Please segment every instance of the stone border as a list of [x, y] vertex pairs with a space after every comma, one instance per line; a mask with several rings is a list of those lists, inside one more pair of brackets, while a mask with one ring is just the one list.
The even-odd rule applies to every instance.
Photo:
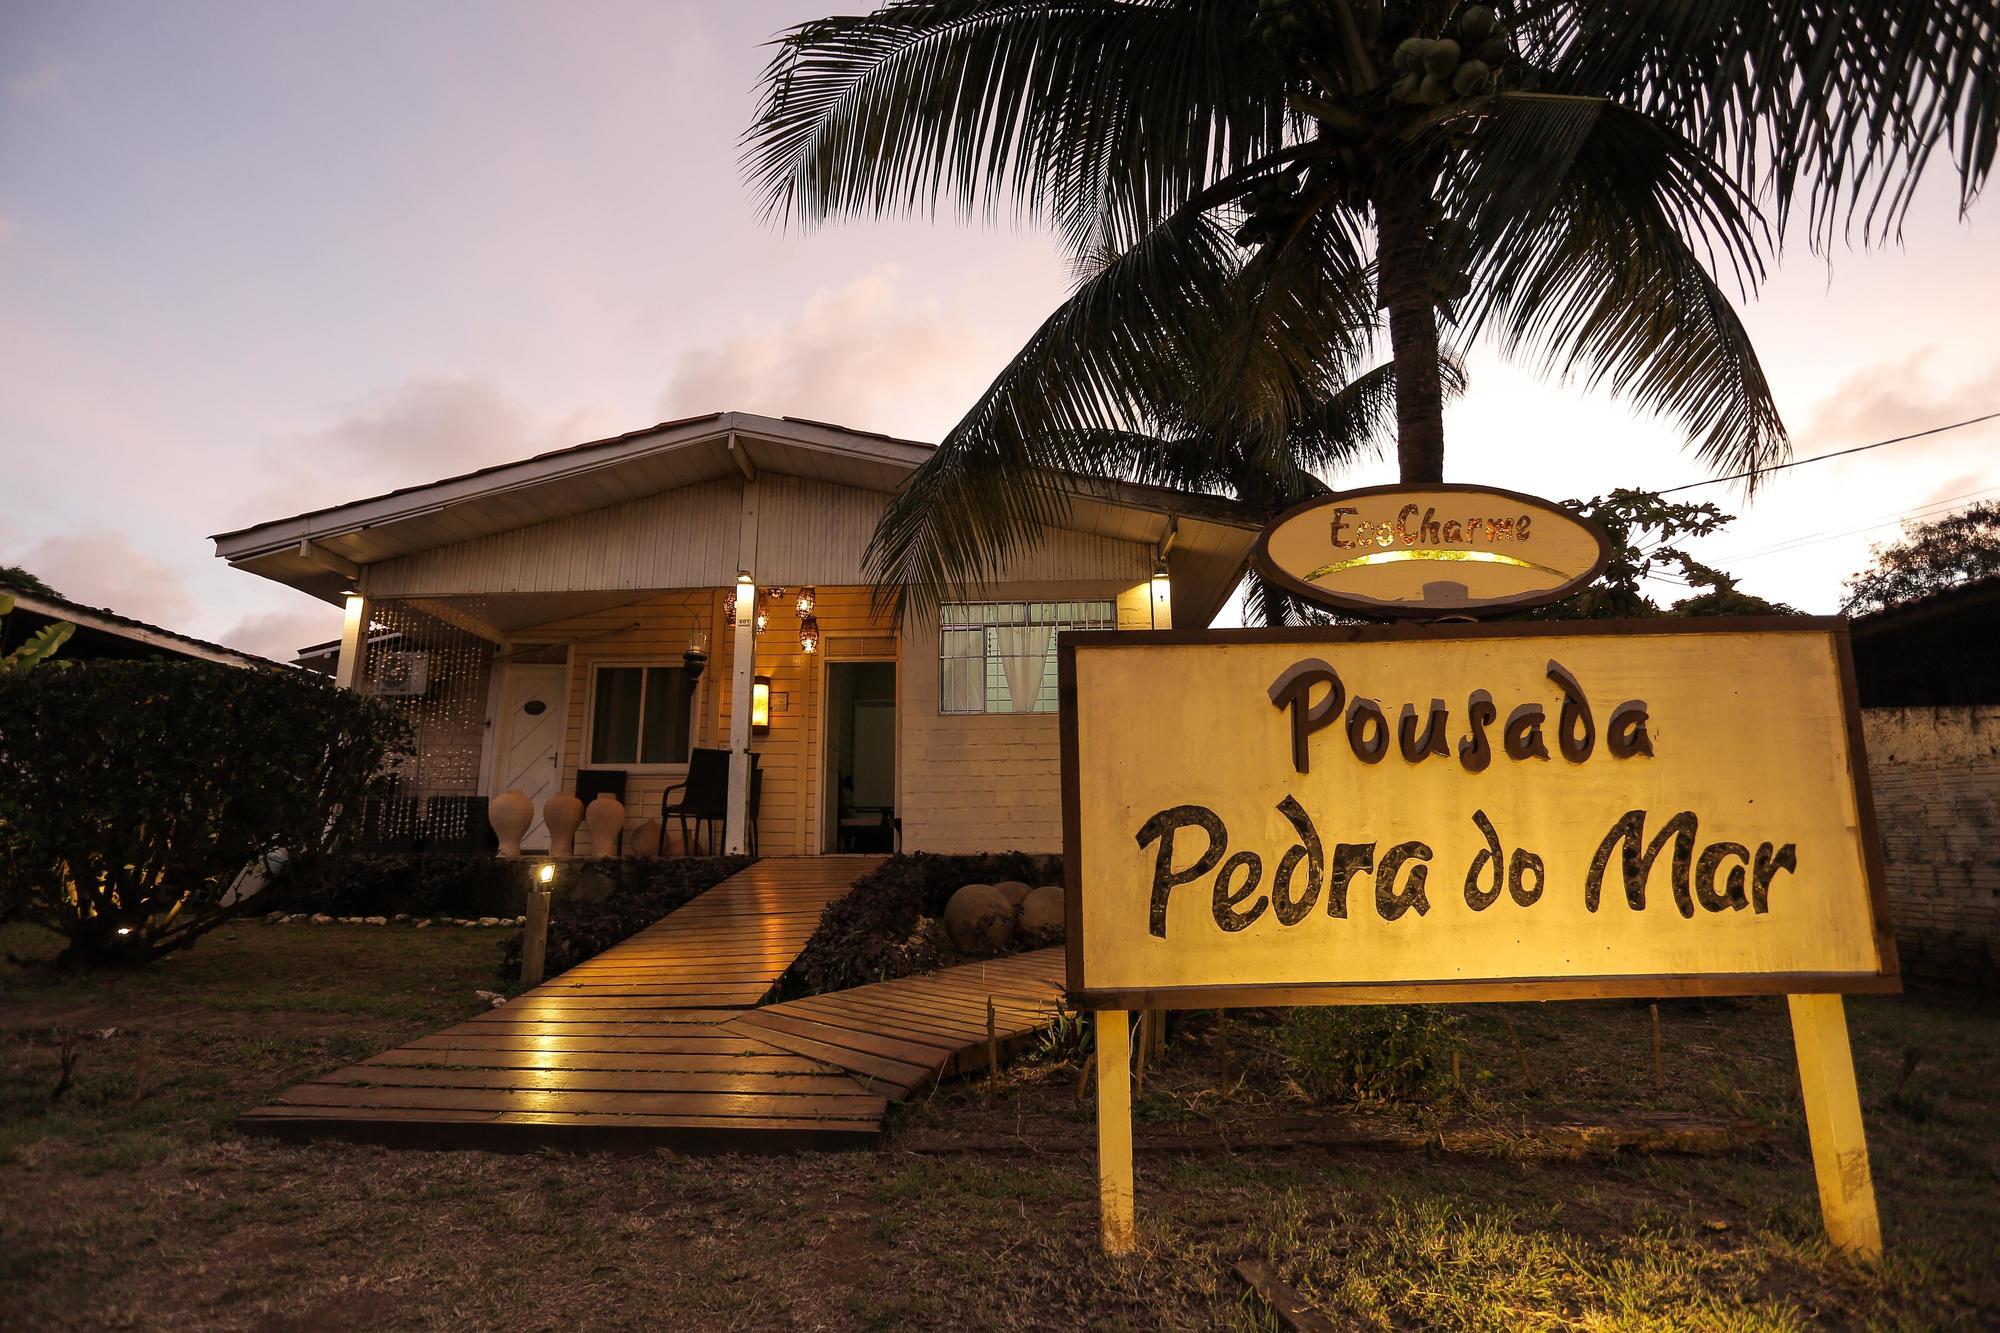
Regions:
[[409, 914], [334, 917], [323, 913], [295, 913], [271, 912], [260, 918], [265, 925], [303, 924], [318, 925], [365, 925], [370, 926], [409, 925], [417, 929], [437, 927], [483, 928], [518, 928], [526, 925], [526, 916], [466, 918], [448, 917], [413, 917]]

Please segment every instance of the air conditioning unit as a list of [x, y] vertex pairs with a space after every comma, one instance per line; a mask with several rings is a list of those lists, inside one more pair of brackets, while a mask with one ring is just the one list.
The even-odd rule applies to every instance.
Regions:
[[424, 695], [429, 688], [430, 654], [422, 651], [379, 651], [374, 657], [372, 674], [377, 695], [403, 697]]

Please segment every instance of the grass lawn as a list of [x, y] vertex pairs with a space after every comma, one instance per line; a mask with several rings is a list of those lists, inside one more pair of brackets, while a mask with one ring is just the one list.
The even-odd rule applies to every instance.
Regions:
[[[1188, 1018], [1139, 1103], [1141, 1255], [1118, 1263], [1097, 1254], [1091, 1111], [1074, 1103], [1075, 1063], [1024, 1061], [997, 1085], [951, 1084], [901, 1110], [886, 1151], [770, 1159], [457, 1155], [246, 1141], [229, 1128], [236, 1113], [300, 1079], [472, 1014], [495, 981], [501, 931], [239, 925], [141, 973], [56, 980], [39, 971], [0, 967], [5, 1066], [0, 1091], [0, 1317], [7, 1326], [344, 1327], [1272, 1327], [1230, 1272], [1236, 1259], [1259, 1254], [1339, 1326], [1519, 1329], [2000, 1326], [2000, 1016], [1989, 1000], [1922, 994], [1849, 1002], [1889, 1259], [1870, 1268], [1827, 1254], [1820, 1232], [1782, 1000], [1664, 1005], [1666, 1087], [1655, 1092], [1644, 1004], [1509, 1006], [1535, 1085], [1529, 1088], [1497, 1007], [1464, 1010], [1466, 1094], [1362, 1117], [1305, 1104], [1275, 1071], [1272, 1017]], [[1658, 1110], [1751, 1118], [1774, 1131], [1770, 1142], [1717, 1156], [1558, 1157], [1505, 1132], [1536, 1117]], [[1484, 1154], [1326, 1150], [1281, 1141], [1362, 1123], [1483, 1125], [1501, 1132]], [[85, 1034], [71, 1089], [57, 1102], [57, 1028]], [[49, 936], [7, 926], [0, 953], [51, 954]], [[1918, 1066], [1891, 1098], [1911, 1049]], [[1147, 1151], [1148, 1134], [1185, 1145]]]

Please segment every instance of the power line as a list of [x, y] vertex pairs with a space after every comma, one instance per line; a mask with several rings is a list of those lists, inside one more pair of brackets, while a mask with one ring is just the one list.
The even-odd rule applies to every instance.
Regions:
[[1879, 441], [1737, 474], [1687, 483], [1655, 492], [1662, 495], [1754, 477], [1759, 477], [1807, 464], [1845, 456], [1942, 433], [2000, 418], [2000, 410], [1964, 420]]
[[1822, 542], [1860, 534], [1916, 518], [1928, 518], [1944, 513], [1962, 502], [1975, 500], [2000, 492], [2000, 486], [1961, 494], [1945, 500], [1931, 502], [1885, 516], [1860, 527], [1809, 534], [1738, 554], [1716, 557], [1720, 563], [1735, 564], [1748, 560], [1786, 552]]

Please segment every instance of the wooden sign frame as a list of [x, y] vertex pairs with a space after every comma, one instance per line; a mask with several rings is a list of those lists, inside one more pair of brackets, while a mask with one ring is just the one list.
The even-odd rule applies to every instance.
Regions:
[[[1695, 619], [1428, 624], [1200, 631], [1096, 631], [1063, 633], [1058, 644], [1068, 986], [1072, 1005], [1094, 1014], [1102, 1239], [1108, 1253], [1128, 1253], [1135, 1247], [1130, 1074], [1132, 1011], [1332, 1004], [1440, 1003], [1775, 994], [1787, 995], [1823, 1218], [1834, 1245], [1864, 1257], [1880, 1256], [1882, 1244], [1841, 993], [1898, 993], [1901, 984], [1866, 759], [1847, 620], [1837, 617], [1719, 617]], [[1831, 635], [1874, 940], [1880, 972], [1602, 976], [1281, 985], [1259, 984], [1092, 990], [1084, 986], [1081, 773], [1076, 667], [1077, 650], [1282, 643], [1310, 648], [1388, 641], [1436, 642], [1591, 635], [1790, 633]]]
[[[1540, 497], [1500, 487], [1443, 482], [1419, 484], [1396, 483], [1331, 493], [1296, 504], [1271, 520], [1258, 535], [1249, 557], [1260, 576], [1305, 600], [1371, 618], [1397, 620], [1432, 620], [1443, 615], [1485, 617], [1507, 614], [1543, 606], [1571, 595], [1595, 580], [1609, 564], [1613, 548], [1599, 524]], [[1596, 542], [1596, 555], [1588, 567], [1575, 571], [1559, 585], [1506, 597], [1482, 598], [1468, 607], [1444, 607], [1416, 602], [1396, 604], [1347, 595], [1306, 581], [1273, 559], [1270, 548], [1272, 533], [1306, 514], [1351, 500], [1420, 493], [1502, 497], [1535, 511], [1535, 516], [1553, 516], [1588, 534]]]

